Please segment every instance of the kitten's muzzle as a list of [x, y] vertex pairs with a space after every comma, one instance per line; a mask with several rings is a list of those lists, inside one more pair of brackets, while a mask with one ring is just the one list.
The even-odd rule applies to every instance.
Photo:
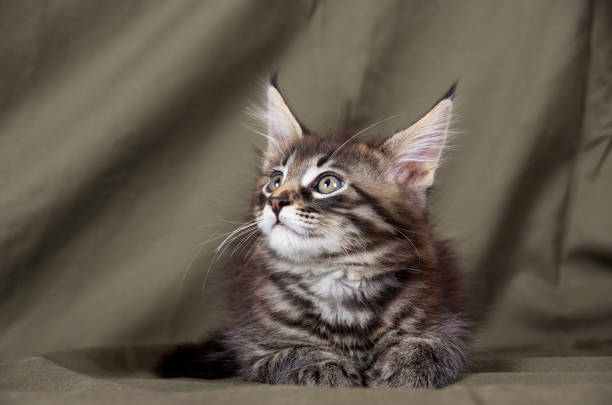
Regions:
[[290, 200], [285, 196], [281, 195], [281, 196], [270, 197], [268, 200], [268, 203], [271, 207], [274, 214], [275, 214], [277, 218], [277, 220], [280, 213], [280, 212], [284, 206], [292, 205], [292, 201]]

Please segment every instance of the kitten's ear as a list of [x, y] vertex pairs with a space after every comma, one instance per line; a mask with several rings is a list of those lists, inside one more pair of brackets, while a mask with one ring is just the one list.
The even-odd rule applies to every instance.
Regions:
[[303, 131], [301, 126], [296, 118], [283, 98], [277, 86], [275, 77], [273, 77], [270, 82], [267, 89], [267, 110], [266, 114], [267, 120], [267, 137], [268, 141], [264, 158], [264, 166], [270, 165], [286, 153], [290, 144], [295, 140], [303, 136]]
[[438, 166], [448, 133], [451, 120], [454, 100], [455, 83], [430, 111], [410, 127], [395, 134], [383, 144], [382, 148], [386, 157], [385, 168], [385, 175], [387, 180], [401, 183], [412, 187], [426, 189], [430, 187], [433, 183], [435, 171]]

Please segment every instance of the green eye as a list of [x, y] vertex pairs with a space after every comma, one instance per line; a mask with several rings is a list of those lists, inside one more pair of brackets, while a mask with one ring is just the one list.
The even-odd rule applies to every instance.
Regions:
[[333, 192], [341, 188], [345, 183], [339, 178], [333, 175], [326, 175], [321, 177], [316, 186], [316, 191], [322, 194], [328, 194]]
[[274, 173], [270, 178], [268, 186], [268, 190], [270, 193], [277, 189], [280, 185], [282, 183], [283, 175], [280, 173]]

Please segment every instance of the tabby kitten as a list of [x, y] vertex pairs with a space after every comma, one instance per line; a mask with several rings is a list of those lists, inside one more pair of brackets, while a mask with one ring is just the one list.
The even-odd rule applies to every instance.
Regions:
[[449, 128], [453, 106], [454, 87], [418, 122], [386, 139], [363, 143], [353, 134], [323, 136], [307, 132], [292, 113], [273, 80], [267, 90], [267, 143], [260, 177], [255, 185], [251, 223], [243, 228], [255, 230], [252, 245], [232, 270], [230, 293], [232, 319], [228, 330], [205, 344], [182, 347], [167, 356], [159, 369], [163, 376], [221, 377], [236, 375], [247, 380], [265, 383], [339, 387], [442, 387], [459, 379], [466, 368], [466, 351], [469, 335], [463, 318], [458, 272], [448, 249], [433, 238], [426, 207], [427, 193], [432, 184]]

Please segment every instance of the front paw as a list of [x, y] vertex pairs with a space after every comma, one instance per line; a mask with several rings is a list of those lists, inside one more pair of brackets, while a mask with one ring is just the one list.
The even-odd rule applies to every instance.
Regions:
[[356, 387], [364, 385], [362, 376], [358, 369], [351, 363], [333, 360], [326, 360], [307, 365], [291, 373], [286, 383], [292, 384], [308, 386], [341, 387]]
[[438, 388], [447, 384], [453, 380], [450, 374], [451, 370], [445, 370], [443, 363], [435, 349], [431, 346], [422, 342], [412, 342], [398, 346], [384, 352], [365, 373], [366, 385], [370, 387], [401, 387], [424, 388]]

